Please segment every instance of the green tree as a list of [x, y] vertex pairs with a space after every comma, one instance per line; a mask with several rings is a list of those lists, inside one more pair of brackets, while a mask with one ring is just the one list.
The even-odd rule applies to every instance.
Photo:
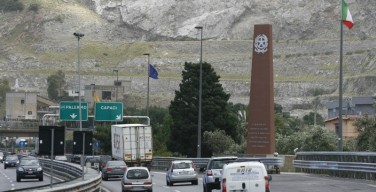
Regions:
[[298, 148], [299, 150], [304, 151], [333, 151], [337, 149], [337, 136], [332, 132], [328, 130], [324, 127], [318, 126], [313, 127], [308, 127], [301, 130], [290, 135], [285, 135], [277, 134], [276, 139], [276, 150], [281, 154], [294, 154], [294, 149]]
[[6, 116], [5, 115], [5, 105], [6, 97], [6, 93], [10, 91], [11, 89], [9, 85], [9, 81], [7, 79], [3, 78], [1, 79], [0, 80], [0, 117]]
[[363, 117], [358, 119], [354, 122], [354, 126], [356, 127], [359, 134], [358, 135], [356, 139], [356, 147], [358, 151], [376, 151], [376, 117], [372, 116], [364, 115]]
[[58, 70], [55, 74], [51, 75], [47, 78], [47, 83], [48, 85], [47, 90], [49, 99], [56, 101], [59, 101], [60, 99], [61, 98], [69, 94], [65, 91], [66, 80], [65, 82], [65, 73], [60, 70]]
[[9, 85], [9, 81], [7, 79], [3, 78], [1, 79], [0, 80], [0, 103], [6, 102], [5, 101], [6, 97], [6, 93], [10, 91], [11, 89]]
[[[174, 152], [179, 152], [190, 157], [196, 156], [197, 148], [198, 111], [199, 97], [199, 83], [200, 65], [186, 62], [182, 74], [182, 81], [180, 84], [180, 90], [175, 91], [175, 97], [168, 109], [173, 121], [171, 127], [171, 131], [169, 143], [169, 149]], [[231, 112], [228, 103], [230, 95], [225, 93], [219, 81], [219, 77], [215, 72], [211, 65], [207, 63], [202, 63], [202, 113], [201, 134], [206, 131], [211, 132], [218, 130], [224, 130], [226, 134], [232, 138], [236, 138], [236, 133], [237, 115]], [[202, 156], [208, 157], [212, 155], [213, 151], [209, 148], [208, 143], [202, 142]]]
[[111, 125], [103, 125], [99, 126], [96, 126], [95, 130], [93, 134], [93, 137], [100, 142], [100, 148], [101, 154], [111, 155], [112, 151], [111, 130]]
[[[314, 124], [321, 126], [324, 126], [324, 119], [320, 114], [316, 113], [316, 118], [315, 117], [315, 112], [310, 112], [310, 113], [304, 116], [303, 119], [303, 123], [306, 125], [316, 125]], [[315, 119], [316, 119], [316, 123], [315, 124]]]

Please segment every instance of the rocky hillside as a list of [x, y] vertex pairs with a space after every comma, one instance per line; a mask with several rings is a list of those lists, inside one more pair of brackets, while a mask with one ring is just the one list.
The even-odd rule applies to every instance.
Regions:
[[[8, 79], [14, 87], [15, 79], [19, 80], [20, 89], [39, 92], [46, 96], [46, 78], [60, 69], [67, 75], [68, 89], [75, 89], [78, 83], [77, 72], [77, 40], [73, 35], [74, 31], [86, 34], [80, 41], [80, 62], [81, 86], [90, 84], [109, 85], [117, 78], [112, 69], [119, 69], [119, 78], [126, 87], [126, 106], [144, 106], [147, 88], [146, 53], [151, 53], [150, 61], [157, 67], [160, 80], [150, 80], [151, 105], [167, 106], [179, 87], [184, 62], [198, 62], [200, 50], [199, 41], [200, 36], [194, 26], [203, 26], [203, 60], [211, 63], [221, 78], [221, 82], [226, 92], [231, 93], [231, 102], [248, 104], [249, 100], [252, 48], [253, 25], [267, 23], [273, 25], [275, 97], [276, 102], [282, 104], [286, 110], [302, 114], [302, 110], [310, 110], [313, 90], [320, 90], [322, 103], [338, 97], [338, 85], [340, 30], [339, 16], [340, 10], [340, 1], [267, 0], [229, 0], [225, 1], [199, 0], [181, 1], [170, 0], [21, 0], [25, 8], [21, 11], [0, 11], [0, 75]], [[373, 9], [376, 5], [375, 0], [347, 0], [356, 26], [350, 30], [344, 27], [344, 86], [345, 96], [375, 95], [376, 66], [375, 61], [376, 13]], [[321, 113], [326, 116], [324, 108]]]

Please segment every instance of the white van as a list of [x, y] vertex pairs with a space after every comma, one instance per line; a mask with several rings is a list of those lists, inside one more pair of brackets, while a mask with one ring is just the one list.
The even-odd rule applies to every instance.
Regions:
[[222, 180], [221, 185], [222, 192], [270, 192], [269, 186], [269, 182], [271, 179], [271, 177], [268, 177], [267, 171], [263, 163], [258, 162], [254, 161], [247, 162], [234, 162], [223, 166]]

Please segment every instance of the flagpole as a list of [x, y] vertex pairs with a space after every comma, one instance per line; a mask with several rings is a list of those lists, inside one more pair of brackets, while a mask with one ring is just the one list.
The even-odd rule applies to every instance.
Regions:
[[148, 53], [143, 54], [148, 56], [147, 69], [148, 73], [147, 74], [147, 103], [146, 107], [147, 113], [147, 117], [149, 117], [149, 88], [150, 72], [150, 54]]
[[342, 108], [343, 92], [342, 88], [343, 80], [343, 29], [342, 16], [343, 12], [342, 11], [343, 5], [342, 0], [340, 0], [341, 2], [341, 9], [340, 28], [340, 57], [339, 76], [339, 106], [338, 131], [338, 151], [343, 151], [342, 134]]

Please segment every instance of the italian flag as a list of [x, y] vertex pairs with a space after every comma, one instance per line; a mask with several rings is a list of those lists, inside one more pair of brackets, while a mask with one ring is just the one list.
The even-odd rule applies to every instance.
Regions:
[[347, 26], [350, 30], [353, 26], [353, 22], [352, 17], [348, 8], [347, 4], [345, 0], [342, 0], [342, 20], [343, 24]]

